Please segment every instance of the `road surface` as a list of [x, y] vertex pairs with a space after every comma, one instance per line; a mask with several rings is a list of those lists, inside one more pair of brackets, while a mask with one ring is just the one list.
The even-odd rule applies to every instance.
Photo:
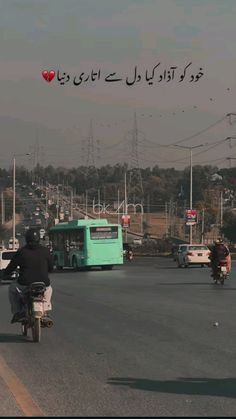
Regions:
[[[156, 258], [135, 258], [133, 262], [109, 271], [74, 272], [68, 271], [52, 274], [54, 318], [55, 324], [52, 329], [43, 329], [41, 344], [33, 343], [19, 335], [19, 326], [8, 324], [11, 318], [7, 298], [7, 285], [1, 285], [0, 291], [0, 415], [25, 416], [27, 407], [45, 415], [58, 416], [233, 416], [236, 412], [236, 267], [234, 263], [231, 278], [224, 287], [212, 285], [208, 268], [178, 269], [172, 259]], [[217, 320], [220, 326], [213, 326]]]

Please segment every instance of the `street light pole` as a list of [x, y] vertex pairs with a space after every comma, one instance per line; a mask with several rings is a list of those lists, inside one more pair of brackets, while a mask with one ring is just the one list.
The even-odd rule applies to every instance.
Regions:
[[73, 221], [73, 190], [71, 187], [70, 193], [71, 191], [70, 202], [70, 216]]
[[16, 160], [14, 156], [13, 161], [13, 250], [15, 250], [15, 170]]
[[[125, 171], [125, 193], [124, 208], [125, 215], [127, 215], [127, 174]], [[127, 243], [127, 226], [125, 229], [125, 240]]]
[[[188, 209], [193, 210], [192, 205], [193, 187], [193, 165], [192, 150], [196, 148], [202, 147], [206, 144], [199, 144], [201, 145], [191, 146], [185, 146], [175, 145], [175, 147], [183, 148], [189, 150], [190, 152], [190, 208]], [[190, 227], [189, 238], [190, 244], [192, 244], [192, 226], [190, 223]]]
[[[190, 150], [190, 210], [192, 210], [192, 147]], [[192, 244], [192, 225], [190, 225], [190, 244]]]
[[13, 214], [12, 219], [13, 245], [13, 250], [15, 250], [15, 240], [16, 218], [16, 210], [15, 206], [16, 196], [16, 192], [15, 187], [16, 179], [16, 156], [29, 156], [30, 154], [31, 153], [27, 153], [23, 154], [18, 154], [13, 157]]

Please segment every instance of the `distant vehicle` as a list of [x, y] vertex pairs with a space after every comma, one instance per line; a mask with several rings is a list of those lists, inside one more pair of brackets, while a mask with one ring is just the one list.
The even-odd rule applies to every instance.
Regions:
[[210, 252], [209, 248], [205, 245], [197, 244], [183, 244], [179, 246], [176, 260], [178, 267], [187, 267], [190, 265], [201, 265], [203, 268], [205, 265], [210, 266], [210, 262], [209, 255], [210, 257]]
[[189, 244], [185, 243], [187, 244], [180, 244], [182, 245], [178, 244], [174, 244], [172, 247], [172, 252], [173, 260], [176, 261], [177, 261], [178, 253], [180, 246], [184, 245], [186, 246]]
[[39, 212], [34, 212], [35, 217], [36, 216], [39, 216]]
[[2, 249], [4, 250], [0, 250], [0, 277], [2, 277], [4, 272], [3, 272], [6, 268], [10, 262], [13, 256], [15, 255], [16, 251], [17, 250]]
[[142, 239], [140, 238], [137, 238], [133, 239], [133, 244], [142, 245]]
[[36, 225], [41, 225], [42, 222], [41, 219], [36, 219], [35, 222]]
[[40, 210], [39, 206], [38, 208], [37, 206], [35, 210], [37, 211], [35, 212], [37, 212], [41, 211]]
[[[8, 248], [9, 250], [13, 249], [13, 238], [10, 238], [9, 242], [8, 243]], [[19, 249], [19, 240], [15, 238], [15, 250]]]
[[45, 232], [46, 234], [45, 229], [40, 229], [39, 231], [40, 235], [40, 239], [43, 239], [45, 236]]
[[123, 242], [123, 256], [127, 256], [126, 255], [127, 250], [131, 249], [131, 247], [129, 243], [125, 242]]
[[18, 231], [16, 234], [17, 237], [20, 237], [21, 235], [20, 231], [19, 233]]
[[34, 193], [30, 192], [29, 191], [28, 196], [32, 196], [33, 194]]
[[50, 247], [51, 246], [54, 265], [57, 269], [61, 269], [65, 267], [72, 267], [75, 269], [88, 269], [99, 266], [105, 270], [111, 269], [115, 265], [123, 265], [123, 245], [121, 225], [108, 223], [106, 219], [84, 220], [75, 220], [63, 223], [59, 223], [50, 229], [49, 233]]

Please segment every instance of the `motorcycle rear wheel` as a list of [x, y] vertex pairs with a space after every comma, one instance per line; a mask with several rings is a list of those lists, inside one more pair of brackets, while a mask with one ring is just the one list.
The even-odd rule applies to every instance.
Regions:
[[33, 341], [36, 342], [40, 342], [41, 336], [41, 331], [40, 318], [35, 318], [34, 321], [34, 323], [32, 327], [32, 333]]
[[221, 285], [225, 285], [224, 284], [225, 277], [223, 276], [220, 280]]

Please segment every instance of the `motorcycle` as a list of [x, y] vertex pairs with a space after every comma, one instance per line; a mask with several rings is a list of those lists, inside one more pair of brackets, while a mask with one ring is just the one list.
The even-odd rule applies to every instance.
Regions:
[[218, 264], [217, 269], [214, 276], [214, 281], [217, 285], [218, 281], [221, 285], [224, 285], [224, 281], [228, 278], [227, 261], [225, 260], [221, 260]]
[[48, 319], [44, 310], [44, 294], [46, 287], [43, 282], [33, 282], [24, 292], [17, 288], [17, 289], [22, 307], [22, 312], [24, 312], [25, 318], [21, 323], [21, 328], [23, 337], [28, 335], [28, 330], [31, 329], [32, 331], [32, 337], [34, 342], [40, 342], [41, 336], [41, 328], [47, 327], [50, 328], [53, 326], [53, 322], [49, 317]]
[[129, 251], [126, 251], [126, 260], [129, 260], [131, 262], [133, 258], [133, 253], [130, 249]]

